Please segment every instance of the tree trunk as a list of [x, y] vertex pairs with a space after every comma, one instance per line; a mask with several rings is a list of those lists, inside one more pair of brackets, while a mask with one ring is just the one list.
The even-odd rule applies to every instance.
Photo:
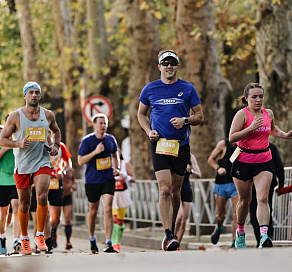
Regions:
[[109, 48], [107, 40], [104, 17], [104, 9], [103, 0], [86, 0], [87, 15], [88, 31], [89, 51], [92, 73], [94, 82], [101, 79], [102, 73], [102, 69], [105, 64], [109, 54]]
[[35, 81], [42, 85], [40, 81], [41, 80], [39, 70], [37, 64], [37, 55], [36, 44], [31, 21], [31, 17], [30, 10], [29, 1], [23, 0], [16, 0], [18, 18], [22, 43], [24, 63], [24, 73], [23, 77], [25, 82], [30, 81]]
[[214, 171], [207, 163], [208, 157], [219, 140], [224, 138], [224, 128], [225, 124], [224, 111], [224, 102], [227, 92], [226, 82], [221, 72], [217, 54], [217, 45], [214, 36], [216, 32], [213, 17], [211, 0], [202, 1], [184, 0], [178, 0], [174, 9], [175, 15], [175, 25], [179, 47], [182, 79], [191, 82], [198, 91], [202, 104], [205, 121], [203, 125], [192, 128], [191, 143], [191, 151], [197, 159], [204, 178], [214, 176]]
[[[292, 82], [291, 78], [292, 72], [292, 23], [291, 18], [292, 4], [292, 0], [282, 0], [280, 5], [276, 3], [274, 5], [272, 0], [260, 0], [258, 4], [256, 25], [257, 31], [256, 46], [258, 69], [259, 67], [260, 83], [265, 88], [265, 105], [273, 110], [275, 117], [275, 124], [280, 128], [286, 132], [292, 129], [291, 127], [292, 113], [291, 109], [292, 95]], [[271, 137], [271, 141], [276, 144], [281, 154], [282, 159], [285, 166], [292, 166], [292, 158], [291, 154], [292, 148], [292, 141]]]
[[81, 178], [82, 174], [82, 168], [78, 166], [77, 157], [79, 146], [82, 139], [82, 115], [80, 105], [80, 100], [79, 91], [77, 90], [79, 77], [82, 72], [82, 67], [78, 66], [76, 59], [78, 58], [75, 50], [74, 29], [71, 21], [70, 12], [70, 0], [51, 0], [53, 10], [58, 48], [60, 53], [63, 89], [63, 97], [65, 97], [65, 114], [66, 136], [66, 144], [72, 156], [72, 161], [75, 172], [77, 178]]
[[[160, 74], [156, 64], [158, 63], [157, 56], [160, 48], [158, 26], [158, 20], [147, 10], [140, 10], [140, 0], [133, 0], [127, 2], [128, 26], [130, 41], [130, 76], [128, 89], [130, 100], [129, 110], [130, 120], [131, 157], [132, 162], [135, 174], [138, 179], [152, 179], [154, 176], [150, 151], [149, 139], [138, 123], [137, 116], [137, 112], [140, 92], [145, 85], [151, 81], [158, 79]], [[152, 2], [149, 0], [145, 1], [148, 2]]]

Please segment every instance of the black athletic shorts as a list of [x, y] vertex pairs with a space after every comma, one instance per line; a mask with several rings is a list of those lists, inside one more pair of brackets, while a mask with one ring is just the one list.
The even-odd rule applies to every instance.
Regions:
[[36, 195], [35, 187], [32, 187], [31, 192], [31, 199], [30, 212], [36, 212], [37, 208], [37, 204]]
[[72, 195], [70, 194], [66, 195], [68, 196], [63, 197], [63, 205], [61, 206], [67, 206], [72, 205]]
[[236, 178], [240, 180], [246, 181], [251, 180], [257, 175], [261, 172], [266, 171], [268, 171], [274, 174], [275, 172], [275, 167], [273, 161], [271, 160], [267, 162], [261, 163], [247, 163], [241, 162], [236, 160], [232, 165], [231, 174], [231, 176]]
[[101, 195], [106, 194], [114, 195], [115, 189], [115, 180], [114, 178], [112, 179], [107, 181], [103, 183], [91, 184], [92, 183], [86, 184], [85, 185], [85, 191], [89, 202], [94, 203], [99, 201], [101, 196]]
[[189, 180], [184, 180], [182, 185], [181, 192], [181, 201], [184, 202], [192, 202], [193, 200], [193, 194], [191, 185]]
[[150, 142], [151, 151], [154, 170], [156, 172], [161, 170], [170, 169], [172, 173], [175, 173], [181, 176], [184, 176], [186, 169], [188, 161], [189, 163], [190, 157], [190, 148], [189, 144], [184, 145], [180, 146], [179, 150], [178, 157], [170, 156], [171, 155], [156, 154], [156, 148], [157, 142]]
[[11, 199], [18, 199], [18, 197], [17, 190], [15, 185], [11, 185], [7, 186], [0, 186], [0, 207], [5, 207], [9, 205]]
[[185, 191], [181, 191], [181, 201], [184, 202], [192, 202], [193, 200], [193, 193], [191, 192]]
[[[62, 206], [63, 204], [63, 189], [60, 189], [56, 190], [49, 190], [48, 198], [50, 205], [55, 206]], [[30, 208], [30, 212], [36, 212], [37, 208], [37, 204], [35, 187], [33, 187], [32, 190], [31, 203]]]
[[50, 191], [49, 189], [48, 198], [49, 204], [53, 206], [57, 206], [59, 207], [63, 206], [63, 189], [51, 189]]

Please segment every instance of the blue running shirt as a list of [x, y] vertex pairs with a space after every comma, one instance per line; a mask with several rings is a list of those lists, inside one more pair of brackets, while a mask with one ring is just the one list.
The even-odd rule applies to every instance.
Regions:
[[165, 84], [160, 79], [146, 85], [143, 89], [139, 98], [140, 101], [145, 105], [151, 107], [150, 122], [152, 130], [156, 130], [159, 134], [161, 138], [181, 140], [180, 146], [189, 143], [189, 136], [191, 133], [191, 129], [189, 125], [184, 125], [181, 129], [177, 129], [171, 124], [170, 119], [174, 117], [189, 117], [189, 113], [191, 108], [201, 103], [197, 91], [191, 83], [179, 79], [173, 84]]
[[95, 135], [95, 133], [91, 133], [83, 138], [78, 152], [78, 155], [84, 156], [92, 152], [101, 141], [104, 146], [104, 151], [99, 154], [95, 156], [86, 164], [85, 179], [85, 183], [102, 183], [114, 178], [113, 173], [113, 168], [111, 167], [107, 169], [103, 170], [97, 170], [96, 165], [96, 159], [98, 159], [110, 157], [112, 162], [111, 154], [117, 152], [117, 143], [115, 137], [109, 134], [105, 134], [103, 139], [98, 139]]

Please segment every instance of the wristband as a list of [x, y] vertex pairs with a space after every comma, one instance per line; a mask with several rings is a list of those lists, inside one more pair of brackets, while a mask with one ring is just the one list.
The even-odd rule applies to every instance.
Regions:
[[60, 144], [58, 143], [53, 144], [58, 147], [58, 150], [60, 148]]
[[132, 178], [131, 176], [127, 175], [126, 180], [128, 182], [130, 182]]
[[218, 168], [222, 168], [218, 165], [217, 169], [215, 170], [218, 171], [220, 169]]

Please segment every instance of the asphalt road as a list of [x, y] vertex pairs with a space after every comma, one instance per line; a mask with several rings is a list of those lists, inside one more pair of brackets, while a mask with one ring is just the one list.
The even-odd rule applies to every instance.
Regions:
[[280, 248], [276, 248], [259, 250], [257, 249], [235, 250], [208, 250], [204, 251], [200, 250], [194, 251], [190, 250], [186, 251], [171, 252], [153, 251], [142, 252], [135, 250], [125, 251], [119, 254], [110, 254], [102, 253], [95, 255], [83, 252], [57, 253], [50, 255], [41, 254], [29, 256], [9, 256], [0, 258], [0, 271], [27, 272], [68, 271], [72, 272], [76, 271], [119, 271], [123, 272], [152, 271], [220, 271], [228, 272], [241, 271], [279, 271], [283, 272], [287, 271], [291, 271], [290, 259], [292, 255], [292, 249], [287, 247]]
[[[99, 253], [94, 255], [90, 253], [88, 239], [72, 238], [73, 249], [69, 251], [65, 251], [65, 237], [61, 235], [58, 238], [58, 245], [53, 254], [49, 255], [43, 253], [30, 256], [12, 255], [8, 256], [0, 255], [0, 272], [52, 272], [59, 271], [66, 272], [83, 271], [130, 272], [147, 271], [151, 272], [160, 271], [181, 271], [185, 272], [192, 271], [217, 271], [231, 272], [250, 271], [266, 271], [280, 272], [291, 271], [291, 265], [292, 247], [277, 247], [265, 249], [248, 248], [244, 250], [231, 249], [228, 247], [222, 247], [202, 248], [205, 250], [189, 250], [173, 252], [164, 252], [160, 250], [153, 250], [123, 246], [120, 254]], [[11, 250], [13, 240], [10, 228], [7, 229], [7, 239], [8, 251]], [[98, 246], [101, 252], [103, 248], [103, 243], [98, 241]]]

